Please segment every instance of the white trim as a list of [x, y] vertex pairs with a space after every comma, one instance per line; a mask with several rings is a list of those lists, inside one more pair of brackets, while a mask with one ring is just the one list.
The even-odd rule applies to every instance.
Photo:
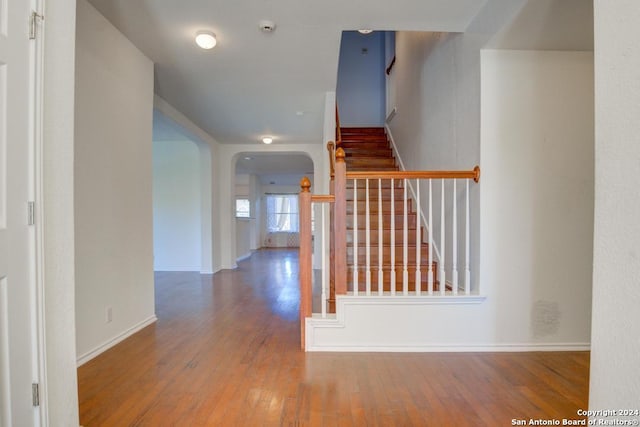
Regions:
[[[32, 122], [33, 166], [33, 199], [35, 203], [35, 234], [34, 238], [35, 276], [35, 292], [34, 299], [35, 309], [36, 369], [34, 381], [39, 384], [40, 402], [38, 414], [40, 426], [48, 427], [49, 421], [47, 366], [47, 354], [45, 310], [45, 283], [44, 279], [45, 263], [44, 236], [44, 199], [43, 192], [44, 184], [43, 179], [44, 137], [43, 133], [44, 89], [44, 38], [46, 27], [42, 18], [36, 32], [36, 38], [31, 44], [32, 73], [31, 82], [33, 93], [32, 104]], [[45, 0], [33, 0], [31, 4], [35, 11], [44, 17]]]
[[77, 367], [81, 366], [102, 353], [113, 347], [127, 338], [146, 327], [154, 323], [158, 320], [155, 314], [154, 315], [128, 329], [115, 337], [92, 350], [77, 358]]
[[343, 346], [315, 346], [307, 347], [305, 351], [312, 352], [420, 352], [425, 353], [448, 352], [537, 352], [582, 351], [590, 351], [591, 347], [590, 343], [543, 343], [541, 344], [529, 343], [514, 344], [463, 344], [459, 345], [443, 344], [439, 344], [408, 346], [381, 346], [377, 345]]
[[240, 262], [244, 260], [248, 259], [253, 255], [253, 251], [249, 251], [251, 252], [245, 254], [241, 256], [236, 259], [236, 262]]
[[183, 266], [162, 265], [164, 266], [157, 266], [153, 268], [155, 272], [196, 272], [201, 273], [200, 266], [189, 265]]

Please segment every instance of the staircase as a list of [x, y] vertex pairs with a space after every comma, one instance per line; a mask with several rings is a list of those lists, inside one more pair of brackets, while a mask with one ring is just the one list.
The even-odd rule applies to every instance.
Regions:
[[[382, 285], [382, 292], [390, 292], [394, 286], [396, 292], [403, 292], [404, 252], [404, 205], [403, 201], [404, 189], [402, 180], [394, 181], [393, 202], [390, 180], [383, 180], [379, 189], [377, 180], [370, 180], [369, 191], [370, 233], [367, 245], [366, 220], [366, 185], [364, 180], [357, 181], [357, 229], [354, 215], [355, 209], [354, 180], [347, 180], [347, 289], [354, 290], [355, 242], [354, 235], [357, 235], [357, 256], [358, 292], [367, 292], [367, 246], [369, 250], [370, 292], [379, 293]], [[384, 128], [341, 128], [341, 146], [345, 152], [346, 171], [395, 171], [399, 169], [397, 165]], [[416, 280], [416, 245], [420, 245], [420, 260], [421, 286], [422, 290], [427, 289], [428, 265], [428, 240], [424, 229], [420, 226], [420, 237], [417, 243], [416, 228], [419, 223], [411, 197], [407, 201], [407, 254], [408, 292], [414, 292]], [[379, 242], [382, 236], [382, 284], [379, 283]], [[437, 280], [437, 266], [435, 260], [432, 265], [434, 277], [433, 291], [439, 290], [439, 284]], [[394, 214], [394, 245], [391, 244], [392, 222], [392, 210]], [[382, 233], [379, 232], [379, 217], [382, 213]], [[392, 273], [395, 269], [395, 283], [392, 283]], [[396, 255], [392, 266], [392, 253]]]

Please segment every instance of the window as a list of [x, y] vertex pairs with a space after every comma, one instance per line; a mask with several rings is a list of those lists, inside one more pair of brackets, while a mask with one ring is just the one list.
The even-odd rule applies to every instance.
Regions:
[[268, 232], [299, 232], [299, 224], [298, 195], [267, 195], [266, 200], [266, 205], [267, 217], [266, 219]]
[[250, 203], [249, 199], [241, 198], [237, 199], [236, 200], [236, 218], [250, 218]]

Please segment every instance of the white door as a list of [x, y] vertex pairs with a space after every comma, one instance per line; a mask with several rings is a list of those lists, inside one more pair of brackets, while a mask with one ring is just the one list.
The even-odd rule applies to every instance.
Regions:
[[37, 377], [35, 313], [34, 260], [34, 227], [29, 225], [28, 214], [28, 202], [32, 194], [33, 178], [33, 136], [29, 129], [32, 125], [31, 58], [29, 34], [30, 0], [0, 0], [0, 427], [15, 426], [33, 426], [39, 419], [37, 409], [32, 402], [32, 384]]

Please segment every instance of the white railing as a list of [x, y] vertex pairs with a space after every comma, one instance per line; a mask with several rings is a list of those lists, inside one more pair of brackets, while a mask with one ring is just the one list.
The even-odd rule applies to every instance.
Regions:
[[[471, 171], [398, 171], [346, 172], [344, 149], [338, 147], [335, 151], [334, 176], [331, 195], [311, 195], [309, 181], [306, 177], [301, 181], [300, 204], [300, 308], [301, 346], [305, 343], [305, 319], [312, 315], [313, 275], [311, 264], [311, 210], [314, 202], [332, 206], [330, 258], [332, 262], [328, 269], [324, 258], [320, 294], [320, 316], [326, 317], [333, 309], [328, 301], [335, 302], [335, 297], [348, 294], [359, 295], [361, 279], [365, 284], [365, 296], [374, 294], [373, 277], [377, 296], [397, 295], [398, 250], [402, 247], [402, 296], [439, 295], [472, 295], [470, 264], [470, 227], [469, 184], [471, 179], [478, 183], [480, 170], [478, 166]], [[347, 239], [349, 227], [352, 241], [351, 286], [348, 286], [347, 269], [348, 250]], [[428, 220], [422, 211], [420, 183], [425, 181], [427, 185]], [[464, 214], [461, 219], [458, 207], [458, 181], [464, 181]], [[364, 267], [360, 263], [360, 231], [364, 231]], [[425, 233], [427, 238], [426, 273], [422, 262]], [[462, 257], [464, 264], [464, 280], [460, 284], [458, 268]], [[440, 198], [434, 196], [433, 180], [440, 181]], [[440, 215], [438, 228], [434, 219], [434, 204], [439, 199], [440, 204], [435, 210]], [[464, 220], [464, 240], [461, 245], [458, 224]], [[360, 222], [360, 202], [364, 199], [364, 228]], [[347, 206], [351, 202], [351, 226], [348, 227]], [[325, 224], [326, 209], [323, 205], [320, 224]], [[400, 230], [402, 234], [402, 245], [398, 247], [396, 235]], [[326, 284], [326, 270], [330, 270], [330, 288]], [[436, 234], [440, 242], [440, 252], [435, 249]], [[385, 212], [385, 200], [389, 200], [388, 218]], [[389, 230], [389, 244], [385, 246], [385, 233]], [[372, 255], [377, 255], [377, 264], [372, 266]], [[326, 242], [323, 238], [322, 253], [326, 254]], [[445, 245], [450, 240], [451, 251], [447, 253]], [[397, 206], [401, 206], [402, 215], [396, 215]], [[408, 193], [408, 188], [415, 191], [413, 199]], [[349, 194], [348, 183], [352, 183], [351, 199]], [[415, 255], [412, 264], [410, 254], [413, 248]], [[398, 200], [397, 192], [402, 194], [402, 201]], [[377, 275], [371, 274], [376, 267]]]
[[[347, 288], [354, 295], [360, 295], [359, 278], [364, 275], [366, 295], [396, 295], [396, 286], [402, 289], [401, 295], [471, 295], [470, 248], [470, 222], [469, 185], [470, 180], [479, 181], [479, 167], [472, 171], [410, 172], [346, 172], [352, 198], [346, 202], [352, 205], [351, 240], [350, 256], [351, 284]], [[425, 217], [420, 197], [426, 197], [426, 224], [422, 227], [420, 219]], [[396, 278], [396, 267], [402, 268], [401, 287]], [[402, 234], [401, 246], [396, 245], [396, 234], [400, 230]], [[359, 201], [364, 197], [364, 214], [359, 211]], [[415, 199], [408, 194], [408, 187], [415, 187]], [[425, 195], [420, 191], [421, 183], [426, 185]], [[460, 195], [464, 206], [462, 210], [458, 207]], [[396, 192], [400, 188], [401, 200], [396, 199]], [[395, 255], [402, 251], [400, 263]], [[359, 238], [364, 231], [364, 246]], [[409, 236], [415, 232], [415, 238], [412, 243]], [[458, 270], [459, 265], [463, 265], [463, 275]], [[438, 213], [439, 218], [434, 221], [434, 211]], [[463, 230], [459, 230], [459, 223], [464, 223]], [[365, 224], [363, 228], [359, 223], [362, 218]], [[372, 205], [377, 207], [377, 212], [372, 211]], [[438, 241], [439, 252], [435, 250]], [[387, 202], [389, 209], [383, 208]], [[389, 241], [384, 241], [386, 233]], [[364, 266], [359, 262], [364, 258]], [[416, 255], [411, 258], [412, 251]]]

